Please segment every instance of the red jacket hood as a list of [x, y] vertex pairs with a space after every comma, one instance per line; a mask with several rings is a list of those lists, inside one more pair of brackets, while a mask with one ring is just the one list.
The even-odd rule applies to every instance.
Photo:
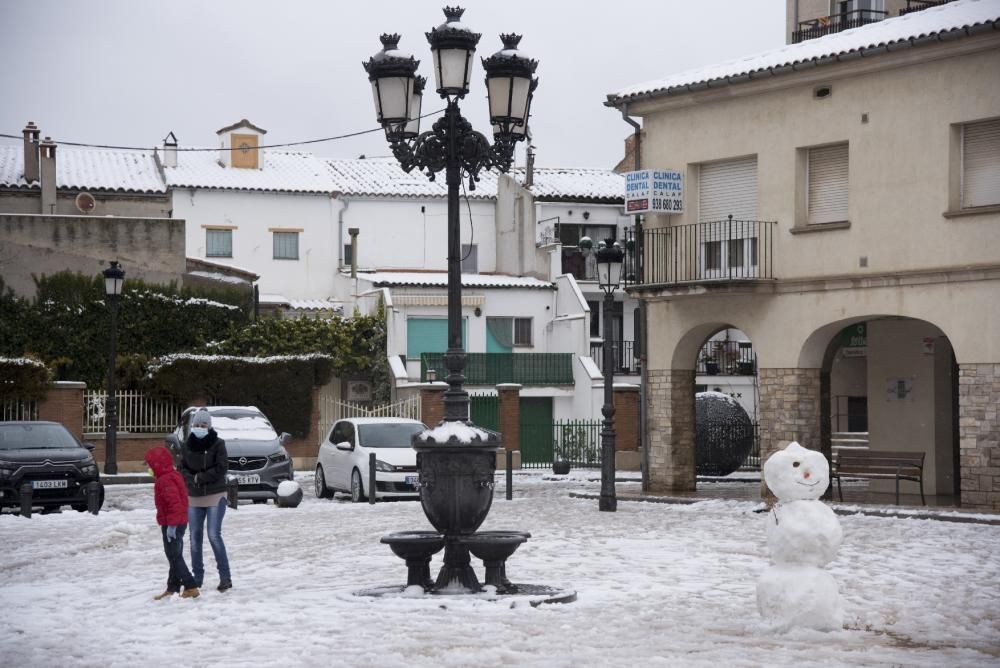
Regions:
[[168, 449], [162, 446], [157, 446], [147, 451], [144, 458], [146, 463], [153, 471], [157, 477], [174, 470], [174, 466], [173, 457]]

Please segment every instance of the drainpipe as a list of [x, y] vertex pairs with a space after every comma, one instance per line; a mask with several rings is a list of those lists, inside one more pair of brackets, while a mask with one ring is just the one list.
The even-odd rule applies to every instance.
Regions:
[[337, 237], [336, 242], [337, 245], [338, 269], [343, 268], [344, 264], [343, 248], [344, 214], [350, 204], [348, 199], [339, 198], [335, 192], [330, 199], [337, 199], [341, 202], [342, 206], [338, 213]]
[[351, 239], [351, 251], [352, 255], [351, 264], [351, 278], [356, 280], [358, 261], [358, 242], [359, 228], [347, 228]]
[[[639, 417], [640, 421], [639, 442], [641, 457], [641, 486], [643, 491], [649, 491], [650, 486], [649, 469], [649, 451], [647, 439], [647, 389], [648, 383], [647, 362], [648, 358], [647, 353], [648, 332], [647, 321], [647, 305], [645, 300], [639, 299], [640, 315], [639, 319], [638, 346], [640, 365], [640, 396]], [[641, 124], [628, 116], [628, 104], [623, 104], [621, 110], [623, 120], [634, 128], [634, 153], [635, 157], [634, 170], [641, 170]], [[644, 269], [641, 260], [641, 250], [643, 246], [643, 233], [640, 215], [636, 214], [634, 226], [636, 238], [635, 248], [638, 252], [636, 256], [637, 281], [642, 285]]]

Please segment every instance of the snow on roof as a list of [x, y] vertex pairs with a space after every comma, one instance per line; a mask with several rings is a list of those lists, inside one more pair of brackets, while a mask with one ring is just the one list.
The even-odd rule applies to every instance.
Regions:
[[[447, 287], [448, 277], [447, 272], [358, 272], [358, 278], [370, 282], [376, 287], [394, 287], [405, 286], [428, 287]], [[544, 281], [531, 277], [520, 277], [504, 275], [476, 274], [468, 274], [462, 273], [461, 278], [463, 288], [509, 288], [554, 289], [554, 285], [550, 282]]]
[[[334, 190], [346, 195], [367, 196], [422, 197], [447, 197], [447, 190], [443, 173], [438, 174], [435, 181], [430, 181], [427, 176], [416, 169], [408, 173], [403, 170], [395, 158], [366, 158], [368, 159], [328, 160], [327, 164], [335, 184]], [[497, 175], [492, 172], [482, 172], [474, 190], [469, 190], [466, 182], [466, 193], [470, 199], [495, 199], [497, 192]]]
[[250, 281], [237, 276], [227, 275], [220, 272], [196, 271], [187, 272], [189, 275], [232, 284], [243, 285], [250, 283]]
[[[56, 182], [59, 189], [146, 193], [166, 193], [166, 187], [159, 173], [152, 152], [83, 148], [59, 145], [56, 154]], [[40, 182], [35, 181], [30, 184], [23, 178], [24, 171], [23, 146], [0, 146], [0, 187], [29, 188], [40, 189]]]
[[794, 71], [794, 65], [806, 63], [810, 66], [838, 62], [847, 54], [861, 55], [868, 50], [890, 45], [906, 43], [916, 45], [937, 41], [937, 36], [943, 33], [983, 26], [990, 30], [997, 27], [996, 23], [1000, 18], [1000, 3], [996, 0], [959, 0], [953, 2], [822, 37], [788, 45], [742, 58], [686, 71], [657, 80], [630, 86], [608, 95], [609, 103], [618, 104], [634, 99], [689, 92], [689, 87], [706, 88], [712, 81], [722, 85], [739, 82], [765, 75]]
[[[579, 201], [584, 200], [608, 200], [619, 203], [623, 203], [625, 190], [624, 176], [609, 169], [535, 167], [533, 171], [533, 182], [530, 189], [537, 199], [553, 199]], [[517, 168], [510, 173], [517, 181], [523, 185], [526, 173], [525, 168]]]
[[176, 188], [192, 188], [278, 192], [329, 193], [335, 191], [335, 186], [323, 161], [312, 154], [259, 149], [261, 167], [257, 169], [226, 167], [219, 162], [219, 153], [215, 151], [178, 151], [178, 167], [165, 167], [164, 172], [168, 186]]

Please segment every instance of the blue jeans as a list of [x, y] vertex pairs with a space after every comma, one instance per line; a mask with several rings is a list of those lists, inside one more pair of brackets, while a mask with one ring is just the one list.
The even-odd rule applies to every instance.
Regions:
[[178, 525], [176, 531], [176, 537], [172, 540], [168, 540], [166, 526], [161, 526], [164, 550], [169, 566], [167, 585], [167, 591], [178, 593], [183, 585], [185, 589], [195, 586], [195, 581], [183, 558], [183, 537], [186, 526]]
[[190, 529], [191, 557], [193, 575], [197, 586], [202, 587], [204, 574], [203, 551], [203, 539], [204, 527], [207, 518], [208, 537], [219, 572], [220, 581], [231, 581], [230, 569], [226, 550], [221, 533], [222, 524], [226, 509], [226, 500], [224, 496], [215, 507], [201, 507], [189, 506], [188, 514]]

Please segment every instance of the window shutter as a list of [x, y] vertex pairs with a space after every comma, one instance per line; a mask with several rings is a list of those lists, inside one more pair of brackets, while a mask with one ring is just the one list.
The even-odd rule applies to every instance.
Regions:
[[727, 220], [730, 213], [737, 220], [755, 220], [757, 216], [757, 157], [750, 157], [737, 160], [704, 164], [700, 167], [699, 200], [699, 223]]
[[807, 223], [825, 223], [848, 220], [848, 143], [808, 150], [808, 190], [807, 194], [808, 210]]
[[1000, 204], [1000, 119], [963, 125], [962, 158], [963, 167], [962, 174], [962, 208], [996, 205]]

